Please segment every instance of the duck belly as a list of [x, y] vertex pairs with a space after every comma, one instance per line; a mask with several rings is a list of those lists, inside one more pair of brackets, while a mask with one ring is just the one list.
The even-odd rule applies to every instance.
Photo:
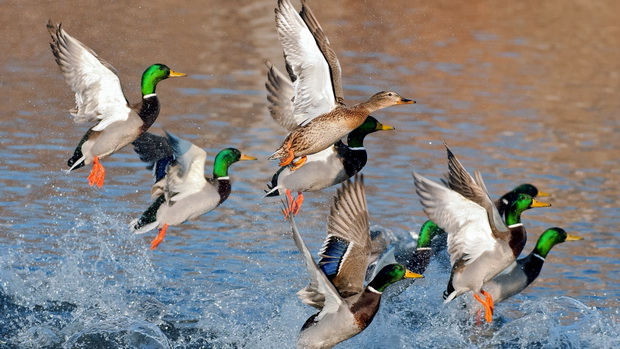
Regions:
[[86, 160], [86, 164], [89, 164], [96, 155], [101, 159], [106, 157], [116, 152], [135, 140], [140, 136], [140, 121], [132, 122], [128, 120], [125, 121], [117, 121], [107, 126], [103, 131], [97, 132], [93, 132], [92, 136], [82, 146], [82, 152], [84, 155]]
[[515, 260], [513, 253], [509, 246], [505, 246], [493, 251], [487, 252], [483, 254], [470, 264], [458, 269], [453, 272], [453, 287], [459, 294], [469, 291], [479, 292], [483, 288], [483, 284], [487, 282], [504, 270]]
[[302, 330], [298, 339], [298, 348], [311, 349], [320, 349], [331, 348], [339, 343], [356, 335], [362, 331], [356, 324], [356, 320], [351, 312], [344, 312], [325, 316], [322, 320], [317, 322]]
[[165, 202], [157, 213], [157, 219], [160, 223], [160, 225], [166, 224], [171, 225], [178, 225], [184, 223], [185, 221], [192, 220], [216, 208], [219, 204], [219, 197], [214, 199], [205, 195], [201, 192], [187, 196], [178, 202]]

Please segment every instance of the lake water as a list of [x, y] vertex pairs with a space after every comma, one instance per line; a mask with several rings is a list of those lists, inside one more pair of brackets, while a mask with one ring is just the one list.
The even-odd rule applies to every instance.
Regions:
[[[265, 159], [279, 146], [286, 133], [270, 118], [266, 106], [264, 59], [269, 59], [282, 69], [281, 47], [276, 37], [273, 12], [276, 0], [183, 2], [175, 5], [168, 1], [45, 1], [33, 5], [26, 1], [2, 1], [0, 52], [0, 181], [0, 347], [5, 348], [286, 348], [293, 347], [299, 328], [315, 310], [300, 303], [294, 293], [308, 283], [307, 273], [279, 210], [279, 200], [262, 200], [263, 189], [278, 165]], [[613, 1], [522, 1], [513, 3], [428, 1], [315, 1], [310, 2], [342, 63], [345, 94], [350, 105], [361, 101], [378, 91], [390, 89], [418, 101], [416, 105], [391, 107], [372, 115], [397, 130], [370, 135], [365, 141], [370, 157], [365, 170], [371, 223], [402, 241], [426, 219], [413, 189], [412, 170], [438, 180], [446, 169], [444, 139], [468, 169], [481, 171], [492, 194], [497, 196], [526, 181], [553, 195], [545, 199], [554, 207], [529, 211], [522, 216], [530, 236], [525, 251], [530, 251], [539, 234], [547, 227], [559, 226], [586, 239], [554, 247], [538, 280], [525, 292], [496, 306], [495, 323], [478, 327], [457, 302], [444, 306], [441, 295], [450, 274], [444, 262], [433, 261], [424, 276], [400, 294], [387, 292], [379, 313], [368, 329], [339, 348], [369, 348], [615, 348], [620, 347], [619, 281], [620, 107], [620, 3]], [[155, 252], [147, 249], [154, 234], [132, 235], [126, 225], [150, 204], [151, 175], [129, 147], [104, 161], [108, 173], [103, 190], [87, 187], [87, 168], [66, 175], [62, 170], [87, 126], [73, 123], [66, 110], [73, 108], [73, 96], [54, 62], [45, 25], [48, 19], [62, 23], [66, 31], [89, 46], [118, 69], [129, 101], [139, 100], [139, 78], [146, 66], [160, 61], [190, 77], [165, 81], [157, 88], [163, 109], [151, 132], [168, 130], [205, 148], [210, 156], [231, 145], [260, 160], [232, 166], [233, 193], [222, 206], [192, 222], [169, 228], [165, 242]], [[325, 222], [334, 188], [309, 194], [297, 222], [310, 249], [317, 252], [325, 235]]]

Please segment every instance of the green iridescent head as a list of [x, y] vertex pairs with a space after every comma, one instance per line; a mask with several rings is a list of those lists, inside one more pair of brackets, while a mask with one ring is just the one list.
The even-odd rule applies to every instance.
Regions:
[[181, 77], [186, 76], [186, 74], [173, 71], [170, 68], [163, 64], [153, 64], [147, 68], [144, 72], [142, 76], [141, 84], [142, 96], [155, 93], [156, 85], [161, 81], [168, 78], [173, 77]]
[[547, 203], [541, 202], [535, 199], [531, 196], [527, 194], [514, 194], [516, 195], [511, 195], [506, 198], [508, 201], [506, 213], [506, 224], [510, 225], [520, 223], [520, 215], [526, 210], [531, 208], [540, 207], [550, 207], [551, 205]]
[[412, 272], [403, 266], [399, 264], [391, 264], [382, 268], [379, 272], [367, 286], [374, 288], [377, 292], [382, 292], [390, 285], [398, 281], [402, 280], [406, 278], [423, 278], [423, 275]]
[[363, 147], [363, 141], [366, 135], [379, 131], [386, 130], [393, 130], [394, 127], [381, 124], [377, 119], [372, 116], [368, 116], [362, 125], [350, 132], [347, 139], [347, 143], [349, 147]]
[[256, 160], [256, 158], [242, 154], [238, 149], [234, 148], [227, 148], [220, 151], [216, 156], [214, 162], [214, 167], [213, 174], [214, 178], [223, 177], [228, 176], [228, 168], [234, 163], [239, 161], [250, 160]]
[[544, 231], [539, 238], [536, 245], [534, 252], [544, 258], [545, 258], [553, 246], [557, 244], [562, 243], [566, 241], [570, 241], [583, 240], [581, 237], [574, 235], [567, 234], [566, 231], [561, 228], [557, 227], [553, 227]]
[[431, 220], [427, 220], [421, 227], [420, 230], [417, 244], [417, 248], [423, 248], [430, 247], [431, 242], [433, 238], [437, 235], [446, 232]]

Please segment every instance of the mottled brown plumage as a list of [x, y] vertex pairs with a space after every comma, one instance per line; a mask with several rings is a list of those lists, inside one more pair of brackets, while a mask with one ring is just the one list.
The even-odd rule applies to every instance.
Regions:
[[279, 149], [270, 156], [269, 160], [281, 159], [280, 166], [285, 166], [291, 163], [294, 158], [301, 157], [316, 153], [325, 149], [333, 144], [361, 125], [369, 115], [371, 113], [377, 110], [391, 106], [401, 104], [411, 104], [416, 102], [404, 98], [395, 92], [387, 92], [383, 91], [373, 95], [368, 101], [355, 105], [351, 107], [339, 106], [327, 113], [318, 116], [305, 124], [301, 124], [288, 135]]

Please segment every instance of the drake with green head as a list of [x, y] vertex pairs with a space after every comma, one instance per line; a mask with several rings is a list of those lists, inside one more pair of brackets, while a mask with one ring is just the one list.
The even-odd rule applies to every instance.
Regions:
[[564, 229], [557, 227], [553, 227], [544, 231], [539, 238], [532, 252], [525, 257], [519, 259], [502, 272], [489, 281], [484, 284], [485, 290], [491, 294], [495, 303], [505, 300], [519, 293], [529, 286], [539, 275], [549, 252], [556, 245], [568, 241], [572, 241], [583, 240], [583, 238], [575, 235], [567, 234]]
[[367, 205], [362, 175], [356, 175], [353, 183], [349, 180], [342, 183], [342, 189], [338, 191], [331, 208], [328, 220], [328, 232], [319, 255], [321, 257], [317, 265], [298, 231], [293, 215], [288, 216], [292, 229], [293, 238], [303, 257], [311, 278], [310, 284], [297, 293], [304, 303], [316, 308], [320, 311], [308, 319], [302, 327], [297, 346], [305, 348], [330, 348], [337, 344], [358, 334], [370, 324], [379, 308], [382, 293], [389, 285], [407, 278], [418, 278], [422, 276], [408, 270], [401, 265], [393, 264], [386, 266], [364, 287], [364, 279], [368, 265], [370, 252], [370, 238]]
[[428, 266], [434, 253], [431, 247], [431, 243], [434, 237], [446, 233], [439, 226], [430, 220], [426, 220], [420, 228], [417, 243], [415, 248], [403, 249], [397, 249], [395, 252], [395, 260], [414, 272], [423, 274]]
[[[287, 65], [294, 87], [293, 92], [294, 96], [292, 112], [297, 123], [279, 148], [270, 156], [270, 160], [281, 159], [279, 166], [286, 166], [292, 163], [292, 172], [305, 164], [308, 155], [317, 153], [329, 147], [364, 123], [369, 114], [380, 109], [399, 104], [411, 104], [415, 101], [403, 98], [395, 92], [379, 92], [366, 101], [351, 107], [345, 106], [341, 83], [341, 70], [338, 60], [327, 39], [320, 25], [306, 3], [302, 2], [301, 16], [287, 0], [279, 0], [276, 10], [276, 26], [279, 38], [282, 44]], [[293, 163], [294, 158], [300, 159]]]
[[[431, 220], [448, 233], [448, 250], [451, 259], [452, 269], [450, 284], [453, 289], [444, 302], [448, 302], [467, 291], [474, 291], [474, 298], [484, 306], [486, 322], [492, 322], [493, 306], [492, 296], [482, 288], [484, 284], [515, 261], [522, 249], [522, 245], [524, 230], [520, 224], [510, 229], [500, 216], [494, 204], [490, 199], [480, 173], [476, 172], [476, 180], [469, 174], [446, 145], [449, 169], [447, 182], [448, 186], [440, 185], [414, 172], [415, 186], [425, 213]], [[515, 203], [515, 210], [528, 206]], [[479, 294], [484, 296], [484, 301]]]
[[207, 153], [190, 142], [166, 132], [167, 138], [147, 133], [143, 134], [138, 140], [134, 141], [134, 149], [140, 156], [141, 160], [150, 163], [150, 167], [154, 169], [156, 183], [152, 186], [151, 197], [155, 200], [142, 216], [129, 224], [136, 235], [144, 233], [156, 228], [160, 229], [158, 234], [151, 244], [151, 249], [155, 249], [163, 240], [168, 226], [178, 225], [211, 211], [224, 202], [231, 193], [231, 182], [227, 171], [231, 165], [241, 160], [256, 160], [256, 158], [245, 155], [235, 148], [228, 148], [221, 151], [215, 157], [213, 168], [213, 178], [205, 177], [204, 170]]
[[69, 35], [62, 29], [60, 24], [54, 25], [50, 22], [46, 25], [51, 37], [51, 47], [57, 63], [67, 82], [75, 93], [76, 107], [70, 111], [77, 123], [86, 122], [95, 123], [82, 138], [68, 162], [69, 172], [86, 165], [94, 164], [88, 179], [90, 185], [104, 186], [105, 168], [101, 165], [100, 160], [116, 152], [135, 140], [151, 126], [158, 116], [160, 105], [155, 91], [158, 83], [166, 78], [187, 76], [177, 72], [162, 64], [153, 64], [143, 72], [141, 84], [142, 100], [133, 106], [129, 104], [122, 90], [116, 69], [84, 44]]
[[542, 197], [549, 196], [549, 194], [538, 190], [536, 186], [528, 183], [524, 183], [516, 187], [512, 190], [506, 193], [495, 202], [495, 204], [498, 210], [499, 214], [503, 217], [507, 206], [512, 196], [520, 194], [525, 194], [529, 195], [533, 198], [538, 196]]

